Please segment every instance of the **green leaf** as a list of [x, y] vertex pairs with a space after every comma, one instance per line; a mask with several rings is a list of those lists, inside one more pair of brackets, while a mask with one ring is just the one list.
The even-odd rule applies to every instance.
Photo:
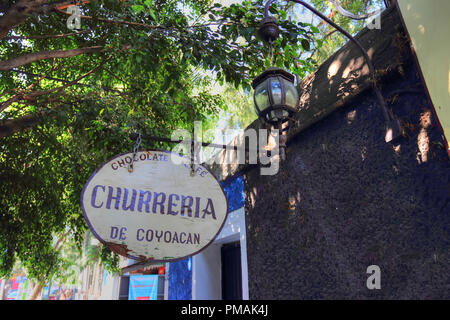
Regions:
[[138, 13], [142, 12], [145, 8], [144, 6], [140, 5], [132, 5], [132, 7], [131, 7], [134, 13], [138, 14]]
[[315, 26], [311, 25], [311, 30], [315, 33], [320, 33], [320, 30]]
[[149, 13], [154, 21], [158, 20], [157, 19], [156, 15], [154, 11], [155, 10], [149, 9], [148, 8]]
[[302, 39], [301, 42], [301, 44], [304, 49], [304, 50], [309, 51], [310, 49], [310, 42], [306, 39]]

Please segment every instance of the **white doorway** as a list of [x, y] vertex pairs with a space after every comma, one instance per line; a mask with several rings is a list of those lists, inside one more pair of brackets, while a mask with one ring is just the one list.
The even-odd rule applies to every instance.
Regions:
[[[229, 245], [233, 243], [235, 247], [240, 247], [240, 279], [241, 289], [240, 296], [244, 300], [248, 300], [248, 273], [247, 266], [246, 235], [244, 209], [243, 207], [230, 213], [221, 232], [214, 242], [208, 247], [197, 255], [193, 256], [192, 263], [192, 300], [223, 300], [223, 295], [222, 291], [226, 289], [222, 285], [222, 279], [229, 279], [230, 275], [225, 268], [225, 274], [222, 273], [223, 248], [233, 247]], [[226, 268], [232, 265], [227, 261]], [[235, 272], [231, 272], [235, 276]]]

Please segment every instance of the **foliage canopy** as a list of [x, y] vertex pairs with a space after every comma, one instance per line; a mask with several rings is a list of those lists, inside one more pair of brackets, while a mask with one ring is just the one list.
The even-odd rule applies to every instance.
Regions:
[[[210, 91], [213, 80], [249, 89], [251, 80], [270, 65], [268, 50], [256, 37], [256, 31], [263, 14], [263, 0], [247, 0], [226, 7], [207, 0], [129, 0], [81, 1], [81, 30], [68, 30], [66, 8], [73, 1], [49, 0], [17, 0], [0, 3], [0, 276], [8, 276], [18, 258], [31, 278], [45, 283], [64, 262], [55, 244], [64, 234], [81, 247], [87, 227], [79, 205], [80, 194], [86, 181], [97, 167], [115, 154], [132, 150], [134, 143], [129, 137], [132, 132], [168, 137], [173, 129], [190, 128], [194, 120], [203, 120], [206, 125], [213, 125], [219, 110], [228, 108], [222, 97]], [[283, 35], [275, 44], [274, 65], [284, 67], [302, 76], [314, 67], [310, 60], [300, 66], [295, 60], [314, 40], [318, 30], [310, 24], [280, 19]], [[117, 266], [117, 257], [104, 248], [98, 254], [107, 265]], [[284, 17], [286, 13], [282, 5], [274, 4], [270, 13]], [[163, 148], [168, 146], [146, 141], [143, 148]]]

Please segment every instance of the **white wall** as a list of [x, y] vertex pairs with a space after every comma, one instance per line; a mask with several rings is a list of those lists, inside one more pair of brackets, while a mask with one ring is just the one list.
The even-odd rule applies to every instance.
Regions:
[[221, 283], [221, 254], [220, 245], [212, 244], [201, 252], [193, 257], [193, 264], [192, 285], [193, 283], [192, 296], [193, 300], [222, 300]]
[[[102, 284], [102, 288], [100, 300], [119, 300], [119, 288], [121, 276], [118, 274], [113, 274], [107, 273], [107, 277]], [[119, 268], [123, 268], [133, 264], [137, 262], [132, 259], [129, 259], [121, 256], [119, 262]], [[124, 273], [127, 274], [129, 273]]]
[[230, 213], [221, 232], [213, 243], [207, 248], [193, 257], [192, 292], [192, 300], [218, 300], [222, 299], [221, 279], [221, 246], [226, 243], [240, 241], [241, 251], [242, 287], [243, 299], [248, 301], [248, 281], [247, 260], [245, 222], [244, 209], [242, 208]]
[[101, 300], [118, 300], [119, 296], [119, 292], [120, 276], [117, 274], [113, 275], [108, 273], [106, 281], [104, 282], [105, 284], [102, 288]]

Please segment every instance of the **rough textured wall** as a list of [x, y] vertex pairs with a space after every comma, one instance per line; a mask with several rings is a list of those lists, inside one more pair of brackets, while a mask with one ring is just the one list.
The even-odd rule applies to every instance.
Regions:
[[[260, 176], [258, 168], [245, 172], [247, 246], [250, 299], [450, 299], [450, 206], [449, 199], [450, 163], [438, 128], [412, 59], [407, 57], [403, 70], [383, 84], [383, 92], [396, 116], [401, 119], [406, 128], [405, 137], [394, 147], [384, 142], [384, 120], [373, 95], [369, 90], [301, 133], [288, 143], [287, 158], [277, 176]], [[374, 264], [381, 268], [381, 290], [367, 290], [367, 267]]]

